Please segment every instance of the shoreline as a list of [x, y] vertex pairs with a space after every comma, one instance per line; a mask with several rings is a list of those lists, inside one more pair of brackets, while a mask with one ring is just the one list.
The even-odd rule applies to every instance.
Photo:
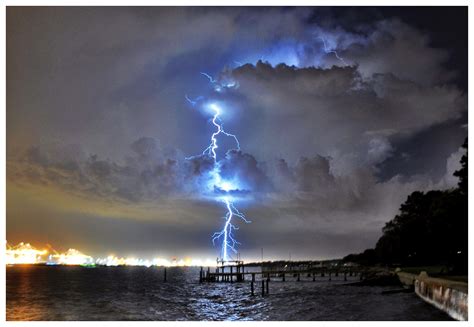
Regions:
[[468, 321], [468, 283], [460, 281], [451, 280], [443, 278], [431, 277], [424, 270], [418, 275], [410, 273], [404, 272], [400, 269], [396, 268], [395, 273], [402, 284], [406, 287], [412, 288], [417, 295], [426, 302], [445, 312], [453, 318], [457, 320], [464, 321]]

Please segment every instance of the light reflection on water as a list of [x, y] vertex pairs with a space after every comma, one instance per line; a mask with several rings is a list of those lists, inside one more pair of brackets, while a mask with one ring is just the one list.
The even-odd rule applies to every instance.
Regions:
[[163, 268], [149, 267], [102, 267], [94, 268], [74, 267], [16, 266], [7, 268], [7, 320], [445, 320], [450, 319], [447, 315], [425, 303], [414, 294], [406, 293], [382, 295], [382, 291], [391, 287], [365, 287], [343, 286], [343, 276], [338, 280], [333, 276], [332, 281], [319, 277], [316, 282], [302, 280], [298, 283], [287, 276], [287, 282], [270, 281], [270, 295], [263, 298], [260, 294], [260, 283], [256, 283], [255, 296], [250, 296], [250, 282], [238, 283], [198, 283], [199, 268], [168, 268], [168, 281], [163, 283]]

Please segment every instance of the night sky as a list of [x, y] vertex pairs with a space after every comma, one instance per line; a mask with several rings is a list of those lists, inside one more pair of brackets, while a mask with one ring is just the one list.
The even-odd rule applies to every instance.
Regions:
[[[242, 152], [232, 151], [229, 137], [220, 139], [218, 155], [225, 176], [236, 181], [243, 192], [237, 206], [253, 223], [239, 224], [238, 238], [243, 259], [259, 259], [262, 246], [266, 258], [314, 259], [339, 257], [374, 246], [385, 223], [392, 218], [411, 191], [454, 188], [458, 180], [451, 174], [460, 167], [461, 145], [467, 135], [467, 7], [302, 8], [202, 8], [8, 7], [7, 12], [7, 241], [13, 244], [23, 241], [38, 245], [50, 244], [59, 249], [76, 248], [92, 256], [121, 255], [216, 258], [220, 246], [212, 246], [211, 235], [223, 225], [224, 205], [204, 191], [209, 171], [209, 158], [198, 155], [208, 146], [214, 128], [208, 106], [214, 102], [222, 108], [221, 120], [227, 131], [238, 136]], [[213, 83], [202, 72], [212, 77]]]

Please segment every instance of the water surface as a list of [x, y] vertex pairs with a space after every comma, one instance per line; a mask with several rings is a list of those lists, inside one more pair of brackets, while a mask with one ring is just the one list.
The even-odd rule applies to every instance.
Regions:
[[[286, 282], [270, 281], [270, 294], [262, 298], [260, 284], [256, 287], [256, 295], [250, 295], [250, 282], [238, 283], [208, 283], [198, 284], [199, 268], [167, 268], [167, 282], [163, 282], [163, 268], [151, 267], [103, 267], [91, 268], [68, 266], [15, 266], [6, 268], [6, 310], [7, 320], [451, 320], [448, 315], [426, 303], [413, 293], [403, 293], [383, 295], [381, 291], [393, 289], [398, 287], [358, 287], [344, 285], [343, 276], [333, 277], [331, 282], [326, 278], [318, 277], [315, 283], [311, 278], [304, 278], [299, 282], [287, 276]], [[357, 280], [357, 276], [348, 279]]]

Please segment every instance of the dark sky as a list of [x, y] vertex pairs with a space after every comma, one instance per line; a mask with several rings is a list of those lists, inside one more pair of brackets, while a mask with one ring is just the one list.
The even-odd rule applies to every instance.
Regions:
[[[205, 190], [209, 180], [209, 159], [202, 155], [190, 160], [184, 158], [199, 154], [208, 146], [213, 129], [209, 104], [219, 104], [225, 130], [238, 136], [242, 152], [225, 152], [232, 147], [229, 138], [220, 138], [218, 157], [223, 176], [238, 183], [246, 192], [235, 204], [253, 223], [240, 225], [236, 235], [243, 258], [258, 259], [263, 246], [267, 258], [314, 258], [338, 257], [374, 246], [385, 223], [394, 217], [400, 205], [413, 190], [446, 189], [458, 184], [452, 173], [459, 168], [460, 146], [467, 135], [467, 8], [421, 7], [201, 8], [53, 7], [8, 7], [7, 12], [7, 238], [10, 243], [24, 241], [39, 245], [48, 243], [59, 249], [74, 247], [96, 257], [108, 254], [215, 258], [220, 249], [211, 243], [211, 235], [222, 227], [225, 206]], [[193, 107], [185, 97], [198, 101]], [[216, 80], [212, 84], [202, 71]]]

